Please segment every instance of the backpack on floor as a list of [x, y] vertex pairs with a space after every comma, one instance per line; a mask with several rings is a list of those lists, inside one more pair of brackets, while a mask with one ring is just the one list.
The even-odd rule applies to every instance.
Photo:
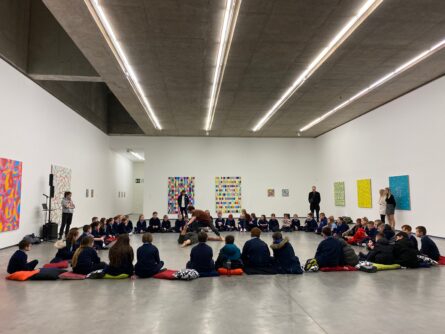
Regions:
[[199, 274], [196, 270], [192, 269], [184, 269], [180, 270], [173, 275], [176, 279], [183, 280], [188, 280], [186, 281], [193, 280], [199, 278]]
[[316, 259], [314, 258], [312, 259], [308, 259], [305, 264], [303, 268], [304, 271], [309, 272], [317, 272], [319, 269], [319, 267]]
[[35, 244], [39, 244], [41, 243], [41, 239], [35, 236], [35, 234], [29, 234], [31, 235], [27, 235], [22, 239], [27, 241], [34, 245]]
[[355, 267], [361, 271], [369, 273], [373, 273], [377, 272], [377, 267], [374, 266], [373, 263], [372, 263], [368, 261], [360, 261]]

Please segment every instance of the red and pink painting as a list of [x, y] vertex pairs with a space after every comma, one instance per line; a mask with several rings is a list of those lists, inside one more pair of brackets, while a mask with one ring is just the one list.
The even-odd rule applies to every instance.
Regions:
[[8, 159], [0, 158], [0, 232], [16, 230], [19, 228], [20, 219], [21, 199], [22, 168], [22, 162]]

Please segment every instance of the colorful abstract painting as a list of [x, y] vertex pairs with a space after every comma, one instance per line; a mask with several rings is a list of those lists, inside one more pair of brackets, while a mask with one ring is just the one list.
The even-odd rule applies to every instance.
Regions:
[[178, 214], [179, 210], [177, 199], [181, 191], [184, 190], [188, 196], [190, 201], [190, 205], [194, 205], [195, 201], [195, 177], [168, 177], [168, 214]]
[[363, 179], [361, 180], [357, 180], [357, 185], [358, 207], [360, 208], [372, 208], [372, 194], [371, 183], [371, 179]]
[[395, 176], [389, 177], [389, 186], [392, 193], [396, 201], [396, 210], [411, 210], [410, 196], [409, 177], [408, 175], [403, 175], [401, 176]]
[[334, 194], [335, 206], [345, 206], [345, 183], [343, 182], [334, 182]]
[[22, 162], [1, 158], [0, 159], [0, 232], [16, 230], [19, 228], [20, 219], [21, 199], [22, 168]]
[[241, 193], [241, 177], [215, 177], [215, 197], [216, 211], [222, 211], [222, 213], [240, 213], [242, 208], [241, 205], [242, 194]]
[[71, 169], [62, 166], [52, 165], [51, 170], [52, 175], [53, 173], [54, 194], [55, 194], [51, 204], [53, 210], [51, 214], [51, 220], [52, 222], [60, 224], [62, 219], [62, 207], [61, 203], [65, 192], [71, 190]]

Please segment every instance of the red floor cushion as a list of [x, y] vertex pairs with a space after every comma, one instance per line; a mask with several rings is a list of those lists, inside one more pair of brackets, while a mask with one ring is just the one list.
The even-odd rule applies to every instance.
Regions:
[[178, 271], [176, 270], [172, 270], [166, 269], [168, 270], [162, 271], [151, 277], [158, 279], [174, 280], [176, 279], [173, 275]]
[[445, 256], [440, 256], [438, 262], [439, 265], [445, 265]]
[[9, 280], [21, 281], [25, 281], [32, 277], [40, 272], [40, 270], [34, 270], [32, 271], [19, 271], [4, 277]]
[[86, 275], [78, 274], [71, 272], [66, 272], [59, 275], [59, 279], [66, 280], [82, 280], [86, 279]]
[[64, 269], [69, 267], [69, 262], [67, 261], [61, 261], [61, 262], [45, 264], [43, 267], [44, 268], [51, 268]]
[[241, 268], [235, 269], [231, 269], [229, 273], [229, 270], [225, 268], [219, 268], [218, 271], [219, 274], [222, 275], [232, 275], [236, 276], [239, 275], [243, 275], [244, 273], [242, 269]]
[[359, 270], [352, 266], [337, 266], [335, 267], [326, 267], [320, 268], [320, 271], [326, 272], [341, 271], [355, 271]]

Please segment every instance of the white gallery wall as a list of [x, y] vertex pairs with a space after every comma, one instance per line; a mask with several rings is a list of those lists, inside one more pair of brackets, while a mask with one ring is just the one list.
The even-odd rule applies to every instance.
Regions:
[[[378, 218], [378, 190], [389, 185], [388, 176], [409, 175], [411, 195], [411, 211], [396, 211], [396, 222], [398, 227], [405, 223], [414, 226], [424, 224], [431, 235], [445, 237], [445, 225], [442, 218], [445, 184], [444, 171], [445, 159], [444, 155], [445, 133], [445, 77], [442, 77], [330, 132], [316, 139], [315, 141], [320, 163], [323, 167], [315, 182], [325, 190], [323, 209], [333, 215], [366, 216], [373, 219]], [[372, 178], [373, 209], [359, 209], [357, 203], [356, 179]], [[346, 207], [334, 207], [333, 186], [334, 181], [345, 181], [346, 195]]]
[[[2, 60], [0, 60], [0, 112], [2, 128], [0, 132], [0, 157], [23, 161], [21, 209], [20, 226], [18, 230], [0, 233], [0, 248], [16, 244], [27, 234], [38, 232], [45, 221], [40, 207], [44, 200], [43, 193], [48, 193], [48, 178], [52, 164], [72, 168], [72, 190], [76, 209], [72, 226], [81, 226], [90, 222], [92, 216], [110, 216], [119, 212], [125, 213], [131, 212], [132, 198], [132, 162], [109, 149], [109, 137], [100, 131], [58, 100]], [[94, 189], [94, 198], [86, 198], [86, 189]], [[117, 198], [118, 191], [126, 191], [127, 198]]]
[[[215, 176], [240, 176], [242, 180], [242, 206], [250, 212], [269, 215], [275, 212], [279, 217], [286, 213], [306, 215], [308, 208], [307, 196], [315, 178], [316, 158], [314, 148], [315, 142], [311, 139], [271, 139], [213, 138], [137, 137], [111, 137], [111, 145], [113, 149], [120, 150], [131, 148], [145, 151], [144, 202], [144, 214], [149, 217], [154, 210], [163, 215], [167, 213], [168, 176], [188, 176], [196, 178], [195, 193], [197, 207], [215, 212]], [[267, 188], [275, 188], [275, 197], [267, 197]], [[290, 197], [282, 197], [281, 191], [284, 187], [290, 190]]]

